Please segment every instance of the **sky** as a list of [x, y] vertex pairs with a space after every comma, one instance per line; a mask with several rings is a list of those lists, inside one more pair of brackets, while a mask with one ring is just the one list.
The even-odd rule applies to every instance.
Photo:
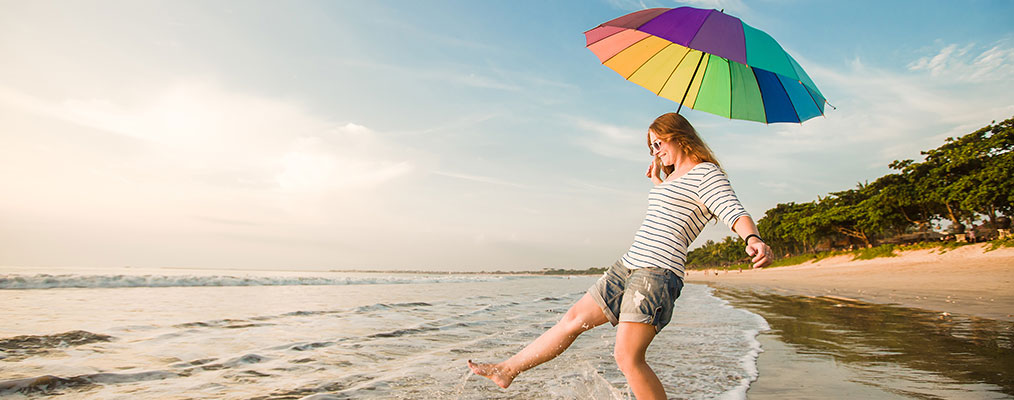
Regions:
[[[944, 141], [1014, 115], [1014, 2], [1008, 1], [626, 1], [46, 1], [0, 0], [0, 266], [59, 267], [151, 267], [322, 270], [330, 269], [527, 270], [608, 266], [627, 250], [643, 218], [651, 182], [643, 175], [651, 159], [644, 140], [649, 123], [658, 115], [676, 110], [677, 104], [624, 80], [585, 48], [583, 32], [616, 17], [645, 8], [689, 6], [720, 9], [771, 35], [800, 63], [835, 109], [802, 124], [762, 124], [682, 110], [718, 156], [744, 206], [757, 219], [777, 203], [804, 202], [885, 175], [892, 160], [913, 159]], [[709, 225], [692, 247], [733, 234], [720, 223]]]

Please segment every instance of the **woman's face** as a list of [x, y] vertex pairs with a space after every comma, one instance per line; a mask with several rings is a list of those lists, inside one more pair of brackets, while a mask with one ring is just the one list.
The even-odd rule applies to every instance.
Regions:
[[677, 160], [682, 158], [682, 152], [674, 142], [669, 142], [659, 139], [654, 132], [649, 130], [649, 136], [652, 146], [653, 154], [660, 159], [663, 166], [670, 166], [675, 164]]

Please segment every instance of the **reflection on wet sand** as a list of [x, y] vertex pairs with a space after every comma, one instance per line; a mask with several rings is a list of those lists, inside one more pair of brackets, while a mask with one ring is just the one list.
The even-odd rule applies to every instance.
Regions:
[[1003, 398], [1014, 395], [1014, 323], [1009, 322], [953, 315], [901, 307], [864, 303], [842, 298], [787, 296], [759, 291], [728, 287], [717, 287], [714, 294], [730, 301], [731, 305], [748, 309], [764, 317], [772, 329], [769, 334], [792, 347], [796, 353], [830, 357], [850, 370], [851, 381], [907, 397], [932, 398], [972, 397], [977, 398]]

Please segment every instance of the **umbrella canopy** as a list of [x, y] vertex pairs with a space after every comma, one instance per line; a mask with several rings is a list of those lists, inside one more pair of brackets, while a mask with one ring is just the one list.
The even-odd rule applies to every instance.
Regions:
[[811, 79], [793, 58], [769, 35], [744, 23], [739, 19], [719, 11], [682, 7], [674, 9], [658, 8], [638, 11], [607, 22], [585, 33], [588, 48], [599, 57], [601, 62], [627, 79], [683, 106], [731, 118], [771, 123], [780, 122], [801, 122], [823, 114], [826, 100]]

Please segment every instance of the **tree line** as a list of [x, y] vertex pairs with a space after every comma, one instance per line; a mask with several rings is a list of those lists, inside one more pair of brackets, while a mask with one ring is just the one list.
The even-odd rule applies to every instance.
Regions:
[[[815, 252], [822, 249], [875, 246], [882, 241], [907, 235], [912, 238], [928, 238], [934, 224], [944, 221], [950, 222], [951, 233], [961, 233], [982, 219], [990, 229], [1006, 228], [1014, 211], [1014, 117], [999, 123], [993, 123], [964, 136], [947, 138], [941, 147], [921, 152], [923, 160], [896, 160], [888, 165], [893, 172], [872, 181], [858, 184], [855, 188], [830, 193], [811, 202], [778, 204], [767, 211], [757, 223], [761, 235], [778, 256]], [[743, 241], [728, 236], [723, 242], [708, 241], [705, 245], [688, 253], [688, 264], [692, 267], [724, 265], [743, 262]]]

